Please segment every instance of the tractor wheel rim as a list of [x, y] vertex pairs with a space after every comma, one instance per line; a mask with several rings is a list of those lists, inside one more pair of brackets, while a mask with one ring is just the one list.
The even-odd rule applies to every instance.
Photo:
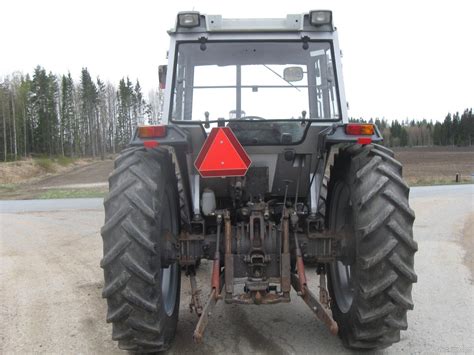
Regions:
[[342, 313], [347, 313], [351, 307], [353, 300], [354, 293], [351, 284], [351, 273], [349, 265], [345, 265], [340, 261], [336, 261], [331, 269], [333, 281], [334, 291], [337, 304]]
[[167, 268], [161, 268], [162, 291], [163, 303], [165, 312], [168, 316], [172, 316], [176, 303], [176, 299], [178, 280], [178, 276], [179, 268], [176, 262]]
[[[350, 309], [352, 305], [354, 297], [354, 290], [352, 284], [352, 274], [351, 265], [339, 260], [332, 263], [331, 272], [334, 294], [338, 307], [342, 313], [347, 313]], [[332, 212], [333, 226], [338, 233], [343, 233], [346, 237], [354, 237], [352, 232], [354, 227], [352, 221], [350, 208], [346, 208], [349, 206], [349, 189], [342, 183], [338, 183], [335, 187], [335, 202], [336, 209]]]
[[[176, 305], [176, 301], [179, 278], [180, 268], [177, 262], [172, 264], [165, 268], [161, 268], [161, 288], [162, 300], [165, 313], [170, 317], [173, 313]], [[178, 230], [176, 210], [172, 208], [171, 198], [169, 190], [166, 190], [164, 200], [162, 220], [162, 231], [161, 236], [163, 237], [167, 231], [171, 231], [173, 235], [177, 235]]]

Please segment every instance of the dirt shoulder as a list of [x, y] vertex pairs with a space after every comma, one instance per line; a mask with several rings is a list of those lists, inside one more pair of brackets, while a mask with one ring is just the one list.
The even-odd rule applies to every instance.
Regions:
[[86, 165], [77, 167], [71, 170], [55, 175], [44, 178], [32, 184], [32, 186], [41, 187], [57, 187], [71, 185], [98, 184], [103, 183], [107, 183], [108, 176], [113, 169], [113, 160], [109, 159], [110, 160], [98, 161], [92, 162]]
[[[113, 169], [113, 160], [111, 156], [105, 160], [84, 159], [75, 161], [66, 167], [56, 164], [51, 167], [47, 161], [41, 163], [55, 172], [47, 172], [38, 161], [33, 160], [7, 163], [0, 163], [0, 199], [66, 198], [81, 197], [102, 197], [106, 194], [108, 187], [107, 182], [108, 176]], [[411, 186], [421, 185], [448, 184], [455, 183], [455, 175], [460, 173], [460, 180], [464, 183], [474, 183], [474, 147], [416, 147], [414, 148], [395, 148], [395, 156], [403, 165], [404, 177]]]
[[113, 168], [113, 159], [102, 160], [82, 159], [74, 162], [65, 167], [50, 161], [41, 163], [49, 169], [45, 169], [39, 164], [33, 160], [29, 160], [18, 162], [0, 164], [0, 199], [25, 199], [58, 198], [91, 197], [103, 197], [108, 189], [107, 179], [109, 174]]
[[474, 172], [474, 147], [414, 147], [412, 148], [395, 148], [395, 156], [403, 165], [403, 171], [404, 177], [410, 185], [426, 185], [455, 183], [455, 176], [459, 173], [460, 181], [465, 183], [474, 182], [473, 178]]

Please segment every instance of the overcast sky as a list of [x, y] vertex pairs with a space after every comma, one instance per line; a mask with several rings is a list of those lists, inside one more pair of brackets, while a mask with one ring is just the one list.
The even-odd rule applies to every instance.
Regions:
[[379, 117], [403, 119], [407, 118], [442, 120], [447, 113], [474, 106], [474, 28], [473, 23], [474, 1], [468, 0], [435, 1], [405, 0], [390, 1], [334, 0], [303, 1], [209, 0], [136, 0], [132, 1], [66, 0], [0, 0], [0, 76], [16, 71], [29, 72], [38, 64], [57, 74], [70, 73], [78, 81], [81, 68], [88, 67], [92, 75], [116, 83], [123, 76], [129, 76], [132, 81], [139, 79], [145, 91], [158, 86], [157, 66], [164, 63], [169, 40], [166, 31], [174, 25], [176, 12], [193, 9], [207, 14], [221, 14], [225, 17], [285, 17], [287, 13], [305, 13], [315, 7], [332, 10], [343, 53], [343, 65], [347, 98], [350, 104], [349, 115], [353, 117]]

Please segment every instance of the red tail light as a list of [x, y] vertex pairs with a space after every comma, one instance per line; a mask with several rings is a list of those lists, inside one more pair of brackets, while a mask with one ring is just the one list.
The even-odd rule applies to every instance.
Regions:
[[143, 138], [156, 138], [165, 137], [167, 132], [166, 128], [167, 127], [162, 125], [158, 125], [156, 126], [142, 126], [138, 127], [138, 137]]
[[375, 131], [374, 126], [375, 125], [369, 124], [347, 124], [345, 130], [347, 135], [373, 135]]
[[370, 144], [372, 143], [372, 139], [369, 137], [359, 137], [357, 141], [358, 144], [365, 145]]
[[144, 141], [143, 144], [145, 148], [149, 148], [151, 149], [156, 147], [159, 146], [159, 142], [155, 141]]

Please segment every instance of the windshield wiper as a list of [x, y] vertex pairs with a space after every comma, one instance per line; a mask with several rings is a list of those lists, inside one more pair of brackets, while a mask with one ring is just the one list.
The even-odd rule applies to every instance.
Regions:
[[295, 86], [290, 82], [283, 77], [278, 73], [266, 65], [264, 63], [263, 66], [269, 70], [277, 76], [286, 82], [291, 86], [295, 88], [296, 90], [301, 91], [300, 89]]

